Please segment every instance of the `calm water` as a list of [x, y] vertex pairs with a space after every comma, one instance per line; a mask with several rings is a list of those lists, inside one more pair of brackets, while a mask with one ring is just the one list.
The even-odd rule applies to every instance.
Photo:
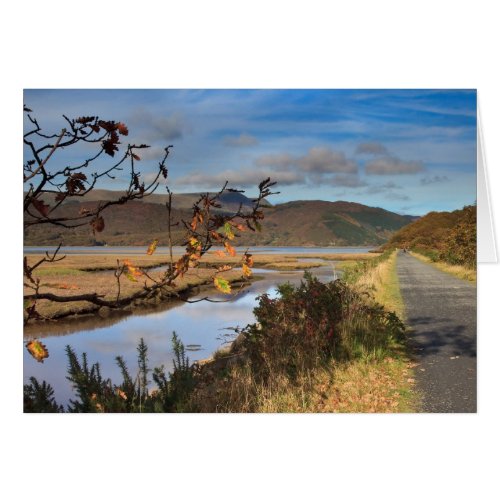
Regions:
[[[258, 296], [264, 293], [275, 294], [276, 285], [288, 281], [297, 285], [303, 275], [303, 271], [281, 272], [260, 272], [255, 269], [255, 275], [260, 275], [262, 279], [251, 284], [232, 301], [215, 304], [205, 301], [191, 304], [180, 302], [152, 307], [127, 315], [123, 313], [114, 314], [105, 318], [92, 317], [69, 320], [61, 323], [26, 328], [24, 340], [39, 338], [48, 347], [49, 357], [39, 364], [24, 348], [24, 379], [26, 383], [31, 375], [40, 381], [45, 380], [54, 387], [56, 400], [61, 404], [66, 404], [70, 398], [76, 398], [66, 377], [67, 360], [65, 352], [66, 345], [70, 345], [79, 356], [86, 351], [89, 363], [100, 362], [102, 375], [119, 384], [121, 377], [114, 358], [120, 354], [125, 360], [132, 375], [137, 374], [137, 347], [140, 337], [144, 338], [148, 348], [150, 368], [164, 364], [167, 369], [172, 369], [172, 356], [171, 339], [173, 330], [177, 333], [185, 345], [199, 346], [198, 350], [188, 352], [190, 360], [204, 359], [224, 344], [224, 334], [232, 334], [227, 328], [242, 326], [255, 321], [253, 311]], [[332, 265], [330, 264], [311, 270], [320, 280], [327, 281], [333, 278]], [[211, 298], [228, 298], [213, 294]]]
[[[351, 253], [364, 253], [374, 248], [372, 247], [285, 247], [257, 246], [249, 248], [251, 253], [264, 253], [271, 254], [276, 253], [293, 254], [297, 253], [318, 254]], [[83, 246], [69, 246], [67, 247], [61, 247], [60, 254], [127, 254], [134, 255], [146, 253], [147, 246], [142, 247], [124, 246], [93, 247]], [[44, 253], [47, 251], [54, 251], [57, 247], [28, 247], [24, 246], [24, 253]], [[158, 247], [156, 253], [168, 255], [168, 247]], [[176, 254], [181, 254], [185, 251], [185, 247], [173, 247]], [[247, 247], [235, 247], [244, 251]], [[220, 247], [213, 247], [214, 251]]]

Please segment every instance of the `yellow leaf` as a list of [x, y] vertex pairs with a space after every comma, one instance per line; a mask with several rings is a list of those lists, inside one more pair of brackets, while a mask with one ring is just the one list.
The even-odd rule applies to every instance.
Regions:
[[149, 245], [146, 253], [148, 254], [146, 255], [152, 255], [155, 251], [157, 247], [158, 241], [158, 239], [154, 239], [152, 243]]
[[229, 222], [226, 222], [223, 228], [224, 232], [229, 240], [233, 240], [235, 236], [233, 232], [232, 233], [232, 228]]
[[246, 277], [251, 277], [252, 273], [252, 271], [248, 265], [244, 263], [242, 266], [242, 274]]
[[28, 342], [26, 345], [28, 352], [39, 362], [43, 362], [43, 360], [49, 356], [48, 351], [46, 347], [43, 343], [36, 339]]
[[224, 279], [219, 277], [215, 277], [214, 280], [214, 284], [217, 289], [221, 292], [225, 294], [230, 294], [231, 292], [231, 287], [228, 281]]

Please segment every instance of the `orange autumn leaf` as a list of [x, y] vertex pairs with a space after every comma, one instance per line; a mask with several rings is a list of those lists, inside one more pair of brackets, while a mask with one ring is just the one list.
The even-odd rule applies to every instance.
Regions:
[[127, 268], [126, 272], [126, 276], [130, 281], [137, 282], [137, 278], [139, 278], [143, 274], [138, 267], [134, 266], [128, 259], [124, 259], [124, 264]]
[[46, 347], [43, 343], [36, 339], [28, 342], [26, 345], [28, 351], [38, 362], [42, 362], [46, 358], [50, 356]]
[[230, 256], [234, 257], [236, 256], [236, 252], [235, 248], [231, 246], [228, 242], [224, 242], [224, 246], [227, 252]]
[[220, 257], [224, 257], [227, 255], [223, 252], [225, 251], [219, 250], [215, 250], [214, 252], [216, 256]]
[[246, 231], [246, 227], [241, 224], [232, 222], [232, 225], [237, 229], [242, 232]]
[[253, 267], [254, 263], [254, 262], [253, 258], [251, 254], [245, 253], [243, 257], [243, 263], [245, 264], [249, 267]]

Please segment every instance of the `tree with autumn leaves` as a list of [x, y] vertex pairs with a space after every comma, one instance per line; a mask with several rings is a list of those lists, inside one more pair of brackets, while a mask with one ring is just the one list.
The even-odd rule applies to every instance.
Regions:
[[[86, 116], [73, 119], [63, 116], [64, 126], [56, 132], [47, 132], [30, 109], [25, 106], [27, 130], [24, 134], [25, 158], [23, 169], [25, 190], [24, 195], [24, 227], [47, 224], [67, 229], [87, 225], [94, 234], [105, 230], [105, 212], [107, 208], [146, 198], [158, 189], [163, 182], [167, 191], [166, 215], [168, 219], [168, 234], [164, 235], [170, 250], [170, 263], [158, 279], [128, 260], [118, 261], [114, 272], [117, 290], [115, 298], [110, 299], [96, 293], [62, 295], [42, 290], [42, 282], [34, 271], [66, 257], [60, 254], [61, 244], [36, 262], [30, 262], [24, 257], [24, 286], [28, 291], [25, 295], [25, 322], [42, 318], [37, 309], [37, 303], [42, 300], [64, 303], [82, 301], [101, 307], [122, 308], [135, 301], [177, 296], [175, 280], [184, 276], [189, 270], [198, 266], [201, 258], [215, 246], [220, 247], [214, 254], [235, 257], [234, 238], [243, 230], [258, 231], [263, 218], [262, 201], [274, 193], [270, 190], [275, 183], [267, 179], [258, 184], [259, 192], [250, 209], [239, 208], [231, 213], [221, 210], [220, 196], [225, 192], [238, 190], [230, 188], [226, 182], [219, 192], [201, 194], [193, 206], [190, 218], [179, 222], [185, 227], [184, 254], [174, 260], [172, 249], [172, 193], [166, 184], [168, 177], [167, 161], [173, 145], [165, 148], [152, 181], [146, 183], [137, 168], [141, 150], [150, 147], [145, 144], [121, 144], [130, 132], [124, 123], [92, 116]], [[105, 178], [115, 179], [118, 173], [128, 180], [127, 188], [113, 200], [99, 202], [94, 208], [82, 208], [79, 213], [70, 215], [64, 209], [64, 202], [85, 197]], [[58, 151], [79, 146], [90, 152], [85, 159], [63, 167], [58, 159]], [[211, 276], [215, 287], [222, 293], [231, 294], [231, 285], [220, 275], [235, 266], [213, 264]], [[120, 281], [122, 277], [135, 281], [143, 281], [142, 288], [124, 297], [120, 292]], [[247, 278], [251, 276], [252, 256], [246, 251], [241, 258], [242, 275]], [[146, 254], [153, 255], [162, 235], [148, 246]], [[110, 162], [103, 167], [105, 157]], [[206, 297], [196, 300], [211, 300]]]

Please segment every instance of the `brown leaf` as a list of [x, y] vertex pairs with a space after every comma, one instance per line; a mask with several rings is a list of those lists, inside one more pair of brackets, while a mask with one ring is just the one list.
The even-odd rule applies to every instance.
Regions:
[[116, 127], [119, 133], [126, 136], [128, 135], [128, 129], [126, 125], [124, 123], [120, 122], [118, 123], [117, 123]]
[[104, 148], [105, 153], [113, 157], [116, 150], [117, 152], [118, 150], [119, 138], [115, 131], [113, 129], [113, 132], [112, 130], [108, 139], [103, 140], [102, 144], [103, 150]]
[[42, 216], [47, 217], [49, 212], [50, 206], [46, 204], [41, 200], [37, 199], [33, 199], [32, 202], [33, 205], [36, 209]]
[[100, 216], [98, 217], [97, 217], [90, 222], [90, 224], [93, 229], [94, 233], [97, 232], [101, 232], [103, 231], [105, 226], [104, 221], [104, 219]]
[[84, 124], [84, 125], [87, 124], [95, 119], [95, 117], [93, 116], [89, 116], [85, 117], [80, 117], [75, 120], [77, 123]]
[[139, 161], [142, 159], [137, 155], [138, 154], [132, 153], [131, 156], [132, 156], [134, 160]]

